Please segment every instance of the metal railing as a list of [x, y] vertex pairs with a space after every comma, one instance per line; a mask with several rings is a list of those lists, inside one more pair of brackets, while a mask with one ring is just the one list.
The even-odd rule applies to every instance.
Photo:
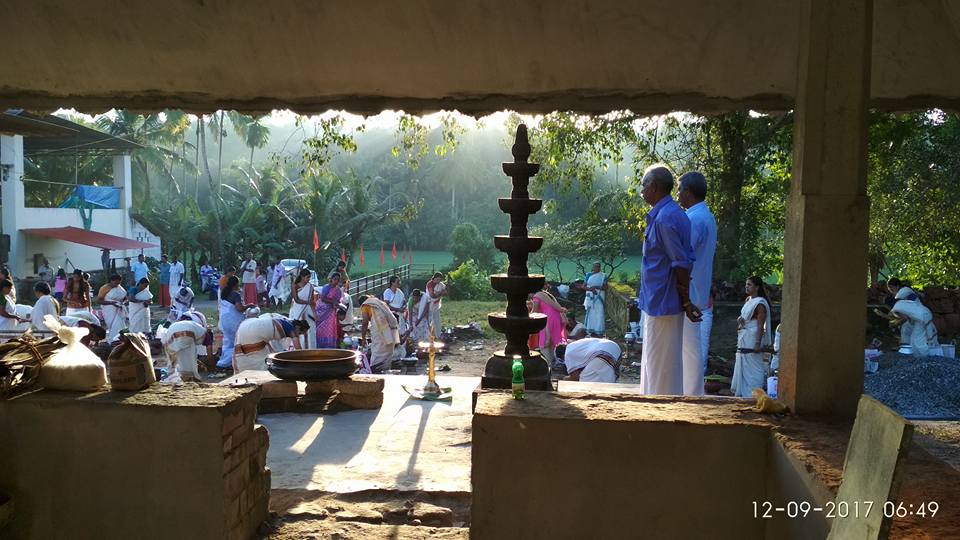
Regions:
[[395, 275], [399, 277], [402, 282], [409, 280], [411, 271], [411, 264], [406, 264], [401, 266], [390, 269], [374, 274], [354, 279], [351, 279], [348, 292], [352, 297], [373, 293], [378, 294], [388, 287], [390, 278]]

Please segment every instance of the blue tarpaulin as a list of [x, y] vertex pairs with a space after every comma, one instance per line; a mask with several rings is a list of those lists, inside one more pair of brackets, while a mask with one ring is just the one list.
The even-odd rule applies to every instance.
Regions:
[[81, 203], [84, 208], [120, 209], [120, 188], [114, 187], [84, 186], [76, 186], [73, 193], [60, 206], [60, 208], [76, 208], [81, 207]]

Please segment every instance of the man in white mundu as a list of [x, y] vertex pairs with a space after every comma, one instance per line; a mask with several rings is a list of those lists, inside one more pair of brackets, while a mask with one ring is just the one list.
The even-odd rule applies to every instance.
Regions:
[[685, 318], [683, 332], [683, 395], [704, 395], [704, 380], [712, 319], [712, 305], [710, 301], [713, 261], [716, 250], [717, 238], [717, 228], [716, 221], [706, 204], [707, 184], [705, 177], [700, 172], [692, 171], [680, 176], [677, 197], [680, 205], [684, 208], [691, 225], [690, 242], [695, 258], [691, 272], [689, 296], [691, 302], [702, 309], [702, 322], [694, 322]]
[[153, 297], [149, 289], [150, 282], [148, 278], [144, 277], [139, 280], [135, 288], [130, 291], [131, 297], [128, 304], [129, 328], [130, 332], [137, 332], [146, 334], [151, 332], [151, 318], [149, 306]]
[[182, 316], [181, 320], [173, 323], [168, 327], [161, 341], [170, 364], [170, 368], [175, 370], [183, 376], [196, 380], [200, 379], [198, 370], [197, 353], [197, 346], [203, 342], [207, 331], [206, 327], [199, 324], [187, 314]]
[[404, 292], [400, 287], [400, 278], [397, 276], [392, 276], [389, 281], [389, 286], [383, 293], [383, 299], [387, 304], [390, 310], [395, 313], [398, 319], [398, 327], [400, 335], [403, 336], [407, 333], [407, 326], [405, 314], [406, 312], [405, 306], [406, 300]]
[[267, 370], [266, 359], [269, 354], [287, 350], [291, 338], [294, 349], [302, 349], [299, 337], [310, 329], [307, 322], [300, 320], [294, 320], [275, 314], [265, 314], [255, 318], [249, 318], [242, 321], [237, 331], [233, 359], [233, 365], [235, 374], [247, 370]]
[[118, 274], [114, 274], [109, 277], [109, 282], [101, 287], [98, 294], [97, 299], [102, 308], [104, 321], [106, 326], [107, 338], [108, 344], [116, 341], [121, 331], [127, 328], [126, 311], [124, 304], [127, 298], [127, 291], [121, 286], [122, 279]]
[[683, 364], [682, 357], [684, 316], [695, 322], [701, 321], [701, 311], [689, 299], [690, 274], [694, 259], [690, 241], [690, 222], [685, 213], [670, 196], [674, 182], [673, 175], [665, 165], [655, 165], [646, 170], [642, 180], [642, 197], [652, 208], [647, 214], [641, 273], [641, 285], [639, 305], [644, 315], [644, 336], [640, 382], [642, 394], [678, 395], [683, 393]]
[[564, 351], [563, 360], [568, 374], [565, 379], [587, 382], [599, 382], [614, 383], [618, 381], [620, 359], [622, 351], [616, 343], [608, 339], [588, 337], [568, 344]]

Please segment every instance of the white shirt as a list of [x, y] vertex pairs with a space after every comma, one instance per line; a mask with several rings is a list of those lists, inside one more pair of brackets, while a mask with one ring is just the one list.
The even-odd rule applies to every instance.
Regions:
[[256, 284], [256, 274], [257, 264], [255, 260], [249, 260], [241, 263], [242, 277], [241, 282], [245, 284], [247, 283]]
[[182, 262], [178, 261], [170, 264], [170, 271], [169, 269], [170, 280], [169, 285], [175, 287], [180, 286], [180, 281], [185, 272]]
[[[3, 310], [11, 316], [16, 315], [16, 305], [15, 301], [10, 295], [6, 295], [3, 299], [4, 303]], [[4, 317], [0, 317], [0, 331], [13, 331], [18, 324], [16, 320]]]
[[392, 289], [388, 288], [383, 292], [383, 300], [390, 306], [401, 310], [404, 306], [405, 296], [402, 290], [398, 288], [395, 293]]
[[36, 329], [42, 331], [47, 331], [48, 329], [44, 323], [44, 316], [49, 314], [57, 318], [59, 314], [55, 306], [54, 299], [49, 295], [42, 295], [37, 301], [34, 306], [31, 317], [32, 326]]
[[604, 360], [597, 356], [600, 352], [608, 355], [615, 361], [619, 359], [621, 351], [618, 345], [609, 339], [601, 338], [585, 338], [573, 342], [567, 345], [564, 356], [564, 363], [569, 374], [582, 368], [579, 380], [585, 382], [616, 382], [617, 378], [614, 369]]
[[703, 310], [708, 306], [712, 277], [713, 262], [716, 250], [717, 240], [717, 222], [704, 201], [690, 207], [686, 212], [691, 225], [691, 234], [690, 241], [695, 257], [691, 274], [691, 281], [689, 294], [691, 302]]

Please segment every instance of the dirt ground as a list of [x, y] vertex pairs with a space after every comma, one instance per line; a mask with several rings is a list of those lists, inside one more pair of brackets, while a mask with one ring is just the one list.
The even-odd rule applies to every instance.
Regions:
[[345, 540], [364, 539], [465, 539], [469, 538], [470, 510], [470, 495], [466, 493], [445, 493], [370, 491], [342, 494], [303, 490], [272, 490], [271, 495], [271, 519], [261, 527], [261, 538], [273, 540], [328, 539], [337, 538]]

